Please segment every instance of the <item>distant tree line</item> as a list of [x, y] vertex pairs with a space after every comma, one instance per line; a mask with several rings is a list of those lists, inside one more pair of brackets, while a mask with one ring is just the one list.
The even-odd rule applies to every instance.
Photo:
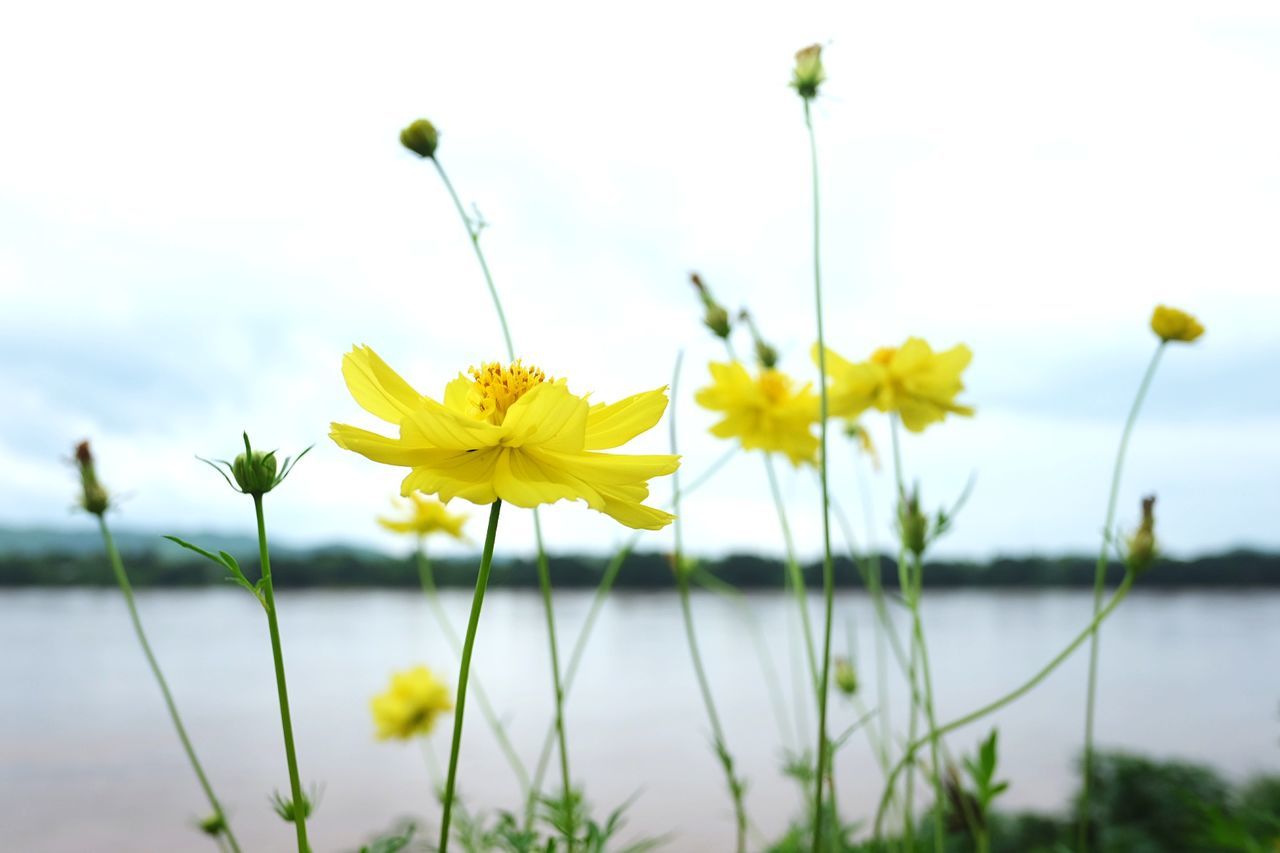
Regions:
[[[277, 586], [296, 588], [371, 587], [417, 587], [420, 581], [414, 559], [335, 549], [274, 554], [272, 564]], [[998, 558], [985, 562], [937, 561], [926, 564], [925, 584], [935, 588], [1092, 587], [1096, 561], [1085, 557]], [[1161, 560], [1138, 581], [1141, 588], [1280, 586], [1280, 556], [1246, 549], [1188, 560]], [[93, 554], [0, 555], [0, 587], [43, 586], [115, 586], [106, 558]], [[220, 568], [203, 560], [147, 551], [124, 555], [133, 584], [140, 587], [191, 587], [221, 584]], [[731, 555], [701, 562], [699, 567], [723, 581], [743, 589], [766, 589], [782, 587], [783, 565], [779, 560], [750, 555]], [[672, 588], [673, 580], [668, 558], [661, 553], [643, 552], [629, 554], [614, 585], [619, 589], [652, 590]], [[557, 588], [596, 587], [610, 557], [567, 555], [550, 557], [551, 575]], [[532, 558], [496, 560], [490, 581], [493, 586], [513, 588], [537, 587], [536, 565]], [[440, 586], [471, 587], [475, 581], [476, 558], [436, 560], [435, 575]], [[861, 570], [873, 571], [877, 563], [884, 588], [892, 590], [898, 585], [894, 559], [881, 556], [878, 561], [864, 561]], [[848, 589], [862, 586], [860, 570], [847, 558], [836, 561], [837, 585]], [[821, 584], [819, 563], [804, 566], [806, 580], [814, 590]], [[1119, 564], [1109, 566], [1109, 580], [1116, 584], [1123, 574]], [[257, 575], [256, 560], [244, 559], [242, 565], [251, 578]]]

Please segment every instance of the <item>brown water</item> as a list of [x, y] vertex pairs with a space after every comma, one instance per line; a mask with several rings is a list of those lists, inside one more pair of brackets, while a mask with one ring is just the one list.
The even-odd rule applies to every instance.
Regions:
[[[214, 846], [189, 828], [189, 820], [207, 811], [134, 640], [119, 594], [105, 590], [0, 592], [0, 821], [4, 849], [28, 851], [210, 851]], [[1274, 592], [1134, 594], [1104, 630], [1098, 734], [1103, 745], [1210, 762], [1233, 776], [1280, 768], [1280, 678], [1280, 594]], [[457, 665], [419, 594], [381, 591], [286, 593], [279, 600], [303, 777], [323, 785], [323, 798], [309, 826], [316, 852], [348, 850], [404, 815], [436, 821], [425, 756], [417, 746], [374, 742], [367, 704], [393, 669], [424, 662], [455, 678]], [[674, 833], [673, 850], [729, 850], [732, 833], [730, 810], [691, 670], [675, 597], [626, 593], [608, 601], [569, 702], [572, 773], [601, 814], [637, 792], [630, 814], [632, 834]], [[288, 850], [293, 834], [269, 809], [268, 794], [288, 788], [264, 617], [246, 594], [230, 590], [148, 592], [139, 596], [143, 617], [197, 746], [246, 851]], [[950, 719], [993, 698], [1031, 674], [1086, 624], [1091, 597], [1078, 591], [930, 593], [925, 608], [941, 719]], [[748, 808], [764, 836], [776, 836], [799, 807], [795, 787], [778, 773], [784, 748], [796, 740], [796, 720], [778, 721], [742, 610], [721, 598], [700, 594], [695, 601], [700, 637], [732, 752], [750, 783]], [[1013, 782], [1005, 807], [1061, 808], [1074, 784], [1072, 762], [1079, 749], [1086, 660], [1079, 654], [1029, 697], [999, 714], [1003, 775]], [[486, 601], [475, 665], [526, 762], [532, 765], [550, 717], [550, 690], [539, 599], [532, 594], [494, 591]], [[475, 808], [518, 808], [517, 785], [478, 712], [468, 714], [460, 779], [461, 791]], [[838, 787], [849, 818], [872, 811], [882, 779], [863, 738], [856, 736], [840, 757]], [[785, 682], [792, 684], [788, 635], [795, 603], [771, 594], [747, 599]], [[837, 611], [853, 620], [868, 703], [876, 702], [868, 605], [862, 596], [842, 596]], [[591, 602], [589, 592], [558, 595], [558, 611], [567, 647]], [[970, 750], [992, 723], [983, 722], [948, 739], [952, 752]], [[470, 593], [448, 591], [445, 604], [457, 625], [465, 619]], [[855, 709], [834, 701], [837, 732], [855, 718]], [[906, 700], [900, 688], [888, 700], [899, 729]], [[447, 757], [448, 724], [431, 736], [439, 757]], [[835, 630], [840, 652], [850, 643], [844, 623]], [[808, 744], [812, 721], [797, 724]]]

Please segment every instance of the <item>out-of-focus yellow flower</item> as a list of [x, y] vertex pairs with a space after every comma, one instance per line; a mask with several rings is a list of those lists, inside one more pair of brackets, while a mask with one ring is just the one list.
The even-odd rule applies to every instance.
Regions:
[[422, 537], [439, 532], [460, 540], [466, 540], [461, 528], [468, 517], [464, 514], [451, 514], [440, 500], [426, 497], [416, 492], [409, 495], [408, 518], [401, 519], [377, 518], [379, 525], [392, 532], [415, 535]]
[[[884, 412], [897, 412], [908, 431], [921, 432], [930, 424], [941, 421], [949, 414], [972, 416], [973, 408], [955, 402], [955, 398], [964, 387], [960, 376], [973, 357], [967, 345], [958, 345], [942, 352], [934, 352], [925, 340], [912, 337], [899, 347], [887, 347], [876, 350], [867, 362], [853, 363], [827, 348], [826, 366], [831, 382], [828, 399], [829, 415], [853, 417], [872, 407]], [[816, 362], [818, 349], [815, 344], [814, 357]]]
[[713, 363], [709, 365], [713, 384], [699, 390], [695, 399], [704, 408], [724, 413], [724, 418], [711, 429], [712, 434], [722, 438], [739, 438], [744, 449], [784, 453], [794, 465], [815, 463], [819, 442], [812, 432], [818, 418], [819, 402], [809, 383], [799, 387], [791, 377], [775, 369], [761, 369], [754, 378], [741, 363]]
[[813, 44], [798, 51], [795, 55], [795, 62], [791, 85], [801, 97], [807, 100], [815, 98], [821, 84], [827, 79], [821, 57], [821, 45]]
[[517, 362], [505, 367], [492, 362], [448, 382], [441, 403], [418, 393], [368, 347], [355, 347], [343, 360], [343, 375], [356, 402], [374, 415], [398, 427], [399, 437], [393, 438], [343, 424], [332, 423], [331, 437], [338, 445], [378, 462], [412, 469], [402, 482], [402, 494], [435, 494], [447, 501], [457, 497], [482, 505], [499, 499], [524, 508], [578, 498], [630, 528], [659, 530], [674, 520], [671, 514], [645, 505], [649, 478], [671, 474], [680, 464], [675, 455], [626, 455], [600, 452], [618, 447], [657, 424], [667, 404], [666, 387], [634, 395], [616, 403], [590, 405], [586, 398], [571, 394], [563, 380], [548, 380], [541, 370]]
[[405, 740], [430, 733], [439, 715], [452, 709], [453, 705], [448, 687], [425, 666], [419, 666], [393, 674], [387, 691], [372, 698], [371, 709], [376, 729], [376, 736], [379, 740], [398, 739]]
[[1163, 305], [1157, 305], [1151, 318], [1150, 325], [1153, 332], [1163, 341], [1192, 342], [1199, 338], [1205, 331], [1204, 327], [1194, 316], [1179, 309]]

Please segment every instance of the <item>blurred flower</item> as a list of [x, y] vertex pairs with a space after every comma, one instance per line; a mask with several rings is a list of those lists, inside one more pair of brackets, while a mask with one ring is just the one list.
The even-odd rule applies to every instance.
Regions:
[[[908, 431], [919, 432], [932, 423], [942, 421], [948, 413], [969, 416], [973, 414], [972, 408], [955, 402], [955, 397], [964, 387], [960, 377], [972, 358], [968, 346], [958, 345], [946, 351], [935, 353], [924, 339], [911, 337], [900, 347], [887, 347], [876, 350], [867, 362], [852, 363], [828, 348], [826, 352], [826, 364], [831, 383], [829, 394], [829, 412], [831, 416], [855, 416], [872, 407], [884, 412], [897, 412]], [[818, 349], [815, 344], [814, 357], [816, 362]]]
[[819, 442], [811, 430], [818, 417], [818, 398], [808, 383], [797, 389], [795, 380], [777, 369], [762, 369], [754, 378], [739, 362], [725, 363], [712, 362], [709, 366], [713, 384], [698, 390], [695, 400], [704, 408], [724, 413], [724, 418], [711, 429], [712, 434], [721, 438], [739, 438], [744, 449], [784, 453], [794, 465], [815, 463]]
[[425, 119], [417, 119], [400, 132], [400, 142], [406, 148], [424, 158], [433, 158], [438, 144], [438, 132], [432, 123]]
[[670, 474], [679, 466], [677, 455], [625, 455], [599, 452], [620, 446], [658, 423], [667, 403], [665, 387], [632, 396], [613, 404], [590, 405], [586, 398], [571, 394], [563, 380], [548, 380], [540, 369], [516, 362], [506, 367], [493, 363], [472, 369], [447, 384], [442, 403], [419, 394], [368, 347], [357, 347], [343, 358], [343, 375], [356, 402], [372, 414], [398, 427], [398, 437], [393, 438], [334, 422], [330, 436], [339, 446], [381, 463], [411, 468], [402, 483], [402, 494], [437, 494], [446, 501], [459, 497], [480, 505], [500, 500], [525, 508], [577, 498], [628, 527], [657, 530], [673, 521], [673, 515], [645, 505], [649, 478]]
[[75, 448], [74, 459], [81, 478], [81, 487], [80, 506], [92, 515], [102, 516], [111, 505], [106, 490], [98, 481], [94, 461], [88, 440], [79, 443]]
[[795, 64], [790, 84], [803, 99], [810, 100], [816, 97], [820, 85], [826, 80], [826, 76], [821, 57], [821, 45], [813, 44], [798, 51], [795, 55]]
[[1150, 325], [1153, 332], [1164, 342], [1176, 341], [1189, 343], [1199, 338], [1205, 330], [1202, 324], [1193, 316], [1179, 309], [1163, 305], [1157, 305], [1151, 317]]
[[460, 540], [466, 540], [461, 528], [468, 517], [464, 514], [451, 514], [442, 502], [414, 492], [409, 495], [408, 518], [402, 519], [392, 519], [380, 517], [376, 520], [384, 528], [395, 533], [412, 534], [423, 537], [439, 532]]
[[1154, 533], [1154, 511], [1155, 495], [1142, 498], [1142, 520], [1139, 527], [1127, 541], [1126, 563], [1130, 570], [1140, 573], [1148, 569], [1154, 562], [1158, 554], [1157, 542]]
[[851, 697], [856, 694], [859, 685], [856, 672], [850, 661], [845, 658], [836, 658], [835, 663], [834, 674], [836, 687], [845, 695]]
[[371, 709], [376, 729], [376, 736], [379, 740], [396, 739], [405, 740], [430, 733], [438, 716], [452, 709], [453, 705], [447, 686], [439, 680], [424, 666], [418, 666], [392, 675], [390, 685], [387, 691], [371, 699]]

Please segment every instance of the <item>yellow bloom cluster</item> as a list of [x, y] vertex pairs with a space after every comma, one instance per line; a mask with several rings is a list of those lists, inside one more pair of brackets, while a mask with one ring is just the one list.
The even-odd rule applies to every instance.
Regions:
[[412, 469], [402, 482], [402, 494], [436, 494], [446, 501], [459, 497], [480, 505], [500, 500], [522, 507], [579, 499], [630, 528], [658, 530], [674, 520], [671, 514], [645, 505], [649, 478], [671, 474], [679, 464], [674, 455], [626, 455], [600, 452], [620, 446], [659, 422], [667, 403], [665, 387], [635, 395], [615, 403], [590, 405], [586, 398], [572, 394], [563, 380], [548, 380], [540, 370], [517, 363], [504, 367], [494, 363], [477, 368], [447, 383], [442, 403], [418, 393], [367, 346], [354, 348], [343, 360], [343, 375], [356, 402], [370, 413], [399, 428], [395, 438], [338, 423], [332, 424], [331, 437], [338, 445], [378, 462]]
[[403, 519], [391, 519], [380, 516], [377, 520], [380, 525], [391, 532], [416, 535], [422, 537], [439, 532], [460, 540], [466, 539], [461, 529], [468, 517], [464, 514], [451, 514], [440, 500], [428, 498], [416, 492], [409, 495], [408, 517]]
[[[949, 414], [972, 416], [973, 408], [955, 402], [955, 398], [964, 387], [960, 377], [972, 358], [968, 346], [959, 345], [942, 352], [935, 352], [924, 339], [911, 337], [899, 347], [887, 347], [876, 350], [867, 361], [859, 363], [849, 361], [828, 348], [826, 352], [826, 368], [831, 380], [828, 399], [830, 416], [854, 417], [872, 407], [884, 412], [897, 412], [908, 431], [921, 432], [930, 424], [941, 421]], [[814, 360], [818, 355], [815, 345]]]
[[453, 705], [448, 689], [426, 666], [419, 666], [393, 674], [387, 691], [371, 699], [371, 709], [376, 729], [376, 737], [380, 740], [396, 739], [405, 740], [430, 733], [439, 715], [452, 709]]
[[1150, 325], [1152, 330], [1162, 341], [1193, 342], [1201, 336], [1205, 330], [1202, 324], [1193, 316], [1181, 310], [1163, 305], [1157, 305], [1151, 318]]
[[813, 426], [818, 420], [819, 400], [809, 384], [797, 387], [795, 380], [777, 369], [762, 369], [753, 377], [741, 363], [713, 363], [709, 365], [713, 383], [697, 392], [696, 401], [705, 408], [724, 413], [724, 418], [710, 429], [719, 438], [739, 438], [744, 449], [784, 453], [795, 466], [805, 463], [815, 464], [819, 441], [813, 434]]

